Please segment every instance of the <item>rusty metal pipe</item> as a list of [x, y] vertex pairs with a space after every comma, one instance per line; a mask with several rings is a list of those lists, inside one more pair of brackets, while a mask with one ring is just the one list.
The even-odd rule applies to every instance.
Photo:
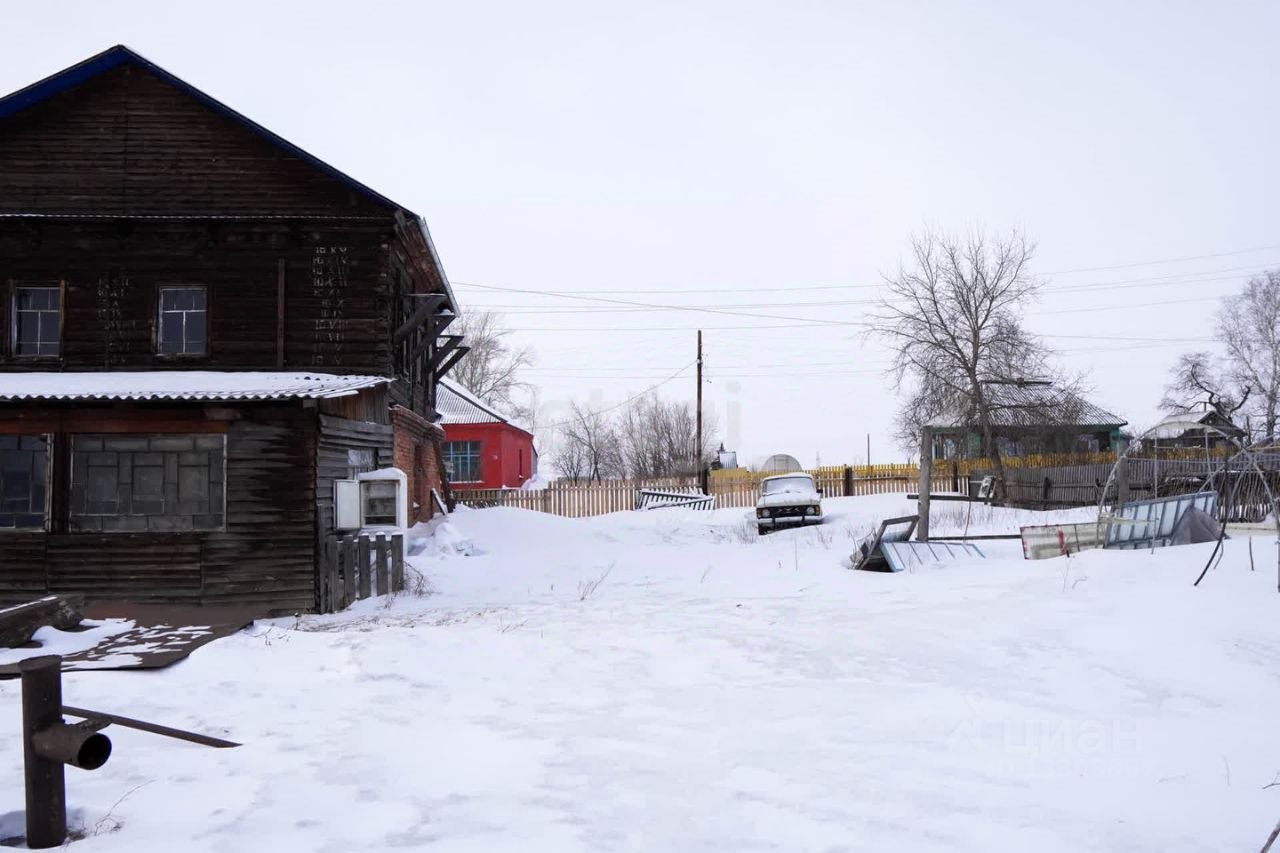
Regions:
[[32, 739], [36, 751], [43, 759], [69, 765], [86, 770], [96, 770], [106, 763], [112, 753], [112, 744], [108, 737], [92, 729], [60, 722], [35, 732]]

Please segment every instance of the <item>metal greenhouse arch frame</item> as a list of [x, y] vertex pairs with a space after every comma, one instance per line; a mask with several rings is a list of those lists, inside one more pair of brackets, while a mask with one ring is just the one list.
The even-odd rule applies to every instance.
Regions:
[[[1195, 494], [1218, 490], [1216, 484], [1220, 478], [1225, 487], [1231, 490], [1222, 506], [1230, 507], [1236, 497], [1243, 478], [1238, 477], [1233, 481], [1230, 475], [1233, 471], [1249, 473], [1244, 463], [1256, 474], [1265, 492], [1269, 508], [1267, 515], [1272, 519], [1276, 534], [1277, 591], [1280, 591], [1280, 509], [1266, 473], [1258, 461], [1259, 452], [1266, 449], [1280, 450], [1280, 446], [1273, 442], [1258, 442], [1247, 444], [1210, 424], [1189, 421], [1160, 424], [1164, 429], [1171, 426], [1203, 430], [1214, 433], [1224, 439], [1234, 448], [1234, 452], [1224, 458], [1221, 464], [1207, 476]], [[1098, 508], [1099, 539], [1104, 540], [1103, 530], [1112, 522], [1106, 511], [1107, 501], [1120, 469], [1148, 439], [1155, 440], [1154, 426], [1143, 432], [1114, 463], [1099, 497]], [[1214, 551], [1204, 569], [1193, 585], [1198, 585], [1216, 558], [1220, 561], [1225, 537], [1227, 520], [1224, 512], [1222, 531]], [[1152, 485], [1158, 497], [1159, 482]], [[1120, 502], [1117, 492], [1115, 503], [1117, 510]]]

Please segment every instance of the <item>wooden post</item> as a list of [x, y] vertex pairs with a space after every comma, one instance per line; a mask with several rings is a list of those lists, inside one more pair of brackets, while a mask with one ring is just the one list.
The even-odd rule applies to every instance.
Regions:
[[929, 521], [932, 461], [932, 428], [922, 426], [921, 437], [918, 492], [918, 505], [919, 521], [917, 527], [917, 540], [922, 541], [929, 541]]
[[62, 763], [42, 757], [35, 748], [35, 733], [62, 722], [61, 656], [47, 655], [26, 659], [18, 664], [22, 679], [23, 743], [26, 784], [26, 846], [32, 849], [42, 849], [60, 846], [66, 839], [65, 773]]
[[704, 464], [703, 455], [703, 367], [702, 344], [702, 330], [697, 330], [697, 336], [696, 371], [697, 375], [696, 404], [696, 443], [694, 457], [696, 468], [701, 472]]
[[1121, 458], [1118, 463], [1116, 469], [1116, 476], [1115, 480], [1117, 489], [1117, 508], [1130, 500], [1130, 493], [1128, 480], [1127, 459]]
[[342, 601], [342, 610], [350, 606], [356, 599], [356, 579], [355, 575], [357, 564], [357, 550], [354, 536], [348, 535], [343, 538], [342, 545], [343, 588]]
[[385, 596], [390, 592], [389, 583], [388, 537], [380, 532], [375, 541], [376, 557], [376, 570], [375, 574], [376, 586], [376, 595]]
[[393, 593], [403, 591], [405, 578], [404, 571], [404, 534], [396, 533], [391, 538], [391, 589]]
[[357, 540], [358, 552], [358, 598], [362, 600], [370, 597], [372, 593], [371, 584], [371, 563], [372, 553], [370, 537], [362, 534]]
[[853, 468], [846, 464], [843, 469], [843, 480], [842, 484], [843, 492], [843, 496], [851, 496], [853, 493]]

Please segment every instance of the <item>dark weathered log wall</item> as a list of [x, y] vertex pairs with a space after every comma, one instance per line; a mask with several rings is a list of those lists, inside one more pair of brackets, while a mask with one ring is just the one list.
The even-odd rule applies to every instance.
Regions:
[[[0, 368], [12, 370], [189, 369], [287, 369], [391, 375], [390, 321], [384, 269], [391, 228], [375, 223], [196, 222], [188, 221], [93, 222], [70, 220], [0, 220], [0, 338]], [[57, 284], [64, 286], [62, 354], [58, 359], [25, 359], [12, 356], [8, 315], [12, 305], [11, 288], [23, 283]], [[206, 286], [209, 324], [207, 356], [164, 357], [156, 353], [157, 300], [160, 286], [179, 284]], [[283, 306], [278, 286], [281, 269], [284, 275]], [[279, 340], [282, 315], [284, 340]]]
[[296, 402], [222, 406], [216, 413], [228, 421], [195, 420], [192, 415], [208, 414], [200, 406], [178, 407], [121, 406], [68, 412], [51, 419], [46, 412], [28, 412], [32, 417], [22, 420], [12, 417], [15, 406], [0, 412], [0, 431], [27, 431], [39, 426], [101, 432], [194, 431], [227, 431], [227, 518], [225, 530], [193, 533], [43, 533], [0, 531], [0, 601], [24, 600], [44, 592], [84, 592], [88, 598], [181, 601], [209, 604], [239, 603], [261, 605], [263, 610], [311, 610], [315, 600], [315, 521], [312, 509], [315, 498], [315, 413]]
[[140, 68], [123, 65], [7, 118], [0, 128], [0, 212], [105, 215], [388, 215], [394, 211], [270, 142], [239, 123]]

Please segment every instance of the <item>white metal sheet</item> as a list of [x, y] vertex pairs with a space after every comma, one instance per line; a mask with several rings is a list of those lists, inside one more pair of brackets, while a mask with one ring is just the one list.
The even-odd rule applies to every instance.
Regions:
[[964, 542], [921, 541], [904, 541], [902, 542], [883, 542], [881, 548], [891, 571], [896, 572], [910, 570], [934, 563], [945, 562], [960, 558], [986, 558], [976, 544]]

